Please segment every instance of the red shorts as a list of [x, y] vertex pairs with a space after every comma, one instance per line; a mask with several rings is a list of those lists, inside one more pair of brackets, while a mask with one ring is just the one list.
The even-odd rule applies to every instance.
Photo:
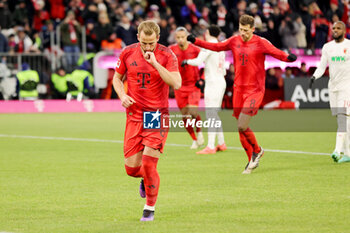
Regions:
[[148, 130], [143, 128], [143, 122], [133, 121], [127, 118], [124, 140], [124, 157], [127, 158], [143, 150], [145, 146], [158, 150], [162, 153], [167, 137], [168, 133], [168, 129], [154, 130]]
[[195, 87], [193, 90], [189, 91], [185, 91], [175, 90], [175, 98], [177, 102], [178, 107], [181, 109], [187, 106], [188, 105], [198, 106], [200, 101], [201, 95], [200, 89], [199, 89]]
[[257, 92], [250, 92], [244, 93], [246, 92], [241, 92], [235, 88], [233, 98], [233, 116], [237, 118], [237, 120], [241, 112], [242, 113], [252, 116], [256, 115], [261, 104], [264, 96], [264, 92], [263, 91]]

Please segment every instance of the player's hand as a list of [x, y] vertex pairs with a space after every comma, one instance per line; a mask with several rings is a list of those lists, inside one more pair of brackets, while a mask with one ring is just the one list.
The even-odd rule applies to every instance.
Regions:
[[119, 99], [121, 99], [122, 106], [126, 108], [127, 108], [134, 104], [135, 103], [137, 102], [131, 97], [127, 95], [125, 95]]
[[183, 67], [188, 64], [187, 61], [188, 60], [183, 60], [181, 64], [181, 67]]
[[291, 52], [287, 58], [289, 61], [293, 62], [297, 60], [297, 56], [294, 54], [292, 53]]
[[191, 34], [187, 36], [187, 40], [193, 43], [195, 43], [196, 39], [196, 37], [192, 34]]
[[201, 93], [204, 93], [205, 81], [204, 79], [200, 78], [195, 84], [195, 86], [201, 90]]
[[315, 80], [315, 78], [313, 75], [310, 79], [309, 84], [309, 89], [311, 89]]
[[144, 56], [145, 60], [152, 65], [155, 65], [153, 64], [157, 63], [157, 61], [153, 52], [148, 52], [150, 51], [146, 52], [145, 51]]

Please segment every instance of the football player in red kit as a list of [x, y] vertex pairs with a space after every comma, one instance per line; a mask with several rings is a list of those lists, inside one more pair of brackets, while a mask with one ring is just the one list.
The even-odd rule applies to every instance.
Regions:
[[[127, 118], [124, 141], [124, 146], [125, 168], [128, 175], [134, 177], [142, 177], [140, 188], [140, 194], [142, 198], [146, 197], [146, 203], [144, 207], [143, 214], [141, 221], [152, 221], [154, 217], [155, 204], [157, 199], [160, 180], [157, 170], [157, 165], [160, 154], [163, 150], [168, 133], [166, 129], [154, 130], [148, 130], [144, 128], [143, 119], [144, 112], [152, 113], [152, 122], [163, 114], [167, 114], [168, 108], [169, 85], [177, 89], [181, 87], [181, 77], [179, 72], [177, 59], [173, 52], [167, 47], [158, 44], [160, 28], [154, 21], [148, 20], [143, 22], [139, 25], [137, 35], [139, 42], [126, 47], [121, 53], [117, 63], [113, 80], [113, 86], [126, 110]], [[122, 79], [125, 74], [127, 76], [128, 92], [125, 93]]]
[[298, 58], [293, 54], [288, 54], [274, 47], [268, 40], [253, 34], [254, 30], [254, 17], [247, 15], [241, 15], [239, 22], [239, 35], [230, 37], [226, 41], [218, 43], [210, 43], [202, 40], [196, 39], [193, 35], [189, 35], [187, 39], [198, 46], [215, 51], [224, 51], [231, 50], [234, 58], [235, 77], [233, 102], [234, 110], [233, 114], [238, 120], [237, 124], [241, 143], [247, 154], [248, 158], [248, 162], [242, 174], [250, 174], [252, 170], [258, 167], [260, 158], [264, 155], [264, 149], [259, 145], [253, 132], [248, 126], [252, 116], [256, 115], [264, 96], [265, 88], [265, 66], [264, 68], [265, 55], [270, 55], [277, 59], [287, 62], [293, 62]]
[[[199, 79], [199, 71], [197, 67], [193, 66], [186, 65], [182, 65], [184, 60], [192, 59], [197, 57], [201, 49], [187, 41], [188, 31], [183, 27], [178, 27], [175, 32], [175, 38], [177, 43], [168, 47], [174, 52], [177, 57], [181, 76], [182, 80], [182, 84], [180, 89], [175, 91], [175, 96], [177, 104], [180, 109], [183, 116], [184, 123], [191, 119], [188, 117], [194, 118], [196, 121], [201, 120], [200, 116], [198, 113], [198, 107], [201, 95], [200, 89], [196, 87], [196, 83]], [[196, 149], [200, 146], [204, 144], [204, 138], [200, 128], [198, 127], [196, 128], [197, 136], [195, 133], [193, 127], [189, 124], [185, 124], [187, 130], [193, 140], [192, 144], [191, 149]]]

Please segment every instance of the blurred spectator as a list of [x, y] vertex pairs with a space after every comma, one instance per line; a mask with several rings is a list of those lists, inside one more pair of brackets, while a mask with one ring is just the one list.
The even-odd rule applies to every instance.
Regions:
[[287, 15], [284, 20], [283, 19], [279, 28], [279, 33], [282, 38], [282, 44], [283, 48], [289, 49], [292, 48], [296, 48], [297, 46], [297, 40], [296, 36], [299, 31], [299, 25], [294, 21], [292, 21], [291, 17], [288, 15]]
[[315, 15], [311, 25], [311, 34], [315, 41], [315, 48], [318, 49], [322, 48], [325, 43], [327, 42], [328, 30], [329, 30], [328, 23], [327, 19], [323, 16], [323, 13], [319, 10], [318, 10], [314, 12]]
[[69, 13], [69, 11], [73, 11], [76, 19], [81, 25], [82, 23], [83, 25], [84, 21], [82, 17], [82, 14], [86, 6], [85, 5], [82, 0], [70, 0], [68, 6]]
[[19, 53], [28, 52], [29, 52], [33, 43], [29, 36], [27, 35], [22, 26], [17, 26], [16, 31], [17, 29], [17, 36], [15, 36], [15, 41], [16, 45], [15, 48], [15, 52]]
[[9, 47], [7, 39], [4, 35], [4, 34], [1, 33], [1, 25], [0, 27], [0, 53], [4, 53], [9, 51]]
[[18, 6], [17, 4], [15, 10], [13, 13], [13, 20], [16, 25], [22, 25], [22, 26], [29, 22], [29, 16], [27, 6], [25, 0], [18, 0]]
[[102, 40], [101, 45], [101, 49], [106, 50], [114, 50], [123, 48], [125, 45], [120, 38], [117, 38], [117, 36], [115, 32], [112, 32], [108, 38], [109, 39]]
[[13, 54], [15, 52], [16, 44], [15, 40], [15, 36], [14, 34], [10, 34], [8, 38], [8, 45], [9, 51], [7, 51], [11, 54]]
[[185, 0], [185, 5], [181, 8], [181, 12], [182, 24], [189, 23], [193, 24], [191, 25], [195, 25], [198, 23], [200, 16], [201, 18], [201, 13], [198, 11], [196, 6], [193, 2], [193, 0]]
[[40, 53], [42, 48], [42, 41], [40, 37], [38, 32], [35, 32], [33, 35], [33, 44], [30, 48], [29, 51], [31, 52]]
[[298, 73], [297, 76], [298, 77], [308, 77], [309, 75], [308, 76], [308, 71], [306, 65], [306, 63], [304, 62], [302, 62]]
[[305, 24], [306, 30], [306, 35], [307, 47], [310, 48], [311, 46], [311, 27], [312, 17], [309, 13], [309, 9], [307, 5], [308, 4], [301, 4], [301, 11], [299, 12], [302, 19], [304, 26]]
[[283, 80], [284, 79], [289, 79], [287, 78], [294, 79], [295, 77], [295, 76], [292, 71], [292, 68], [288, 66], [289, 67], [286, 67], [285, 71], [282, 75]]
[[280, 37], [278, 31], [274, 24], [274, 20], [272, 19], [268, 19], [267, 24], [267, 30], [263, 32], [259, 33], [259, 35], [260, 35], [268, 40], [275, 46], [278, 48], [282, 48], [281, 43]]
[[271, 5], [272, 4], [268, 2], [264, 2], [263, 5], [263, 12], [262, 12], [264, 17], [266, 18], [264, 19], [269, 19], [270, 17], [273, 13], [273, 9]]
[[237, 4], [237, 8], [232, 10], [231, 12], [232, 12], [234, 28], [235, 31], [237, 31], [239, 26], [239, 19], [242, 15], [247, 13], [247, 2], [244, 0], [239, 0]]
[[263, 31], [263, 21], [265, 21], [265, 20], [262, 14], [259, 10], [258, 5], [255, 3], [253, 2], [249, 4], [249, 14], [254, 17], [254, 26], [256, 31], [258, 32]]
[[99, 48], [99, 44], [98, 43], [97, 38], [94, 21], [92, 19], [88, 19], [86, 22], [86, 37], [87, 48], [91, 51], [97, 52], [97, 48]]
[[68, 75], [63, 67], [59, 67], [56, 72], [51, 75], [52, 88], [53, 92], [53, 98], [56, 99], [64, 99], [66, 98], [67, 90], [68, 90], [67, 83], [67, 79], [70, 75], [69, 73]]
[[208, 6], [203, 6], [201, 13], [202, 19], [205, 20], [209, 25], [211, 21], [210, 20], [210, 10]]
[[0, 0], [0, 28], [4, 29], [8, 29], [8, 28], [12, 27], [13, 23], [11, 17], [11, 13], [5, 1], [4, 0]]
[[267, 70], [266, 75], [265, 85], [266, 89], [271, 90], [278, 90], [282, 88], [283, 88], [283, 79], [277, 76], [274, 68], [271, 68]]
[[48, 0], [50, 7], [50, 15], [51, 19], [55, 20], [56, 23], [59, 23], [64, 19], [65, 15], [65, 4], [64, 6], [65, 0]]
[[153, 4], [151, 5], [150, 6], [150, 11], [147, 13], [146, 18], [148, 20], [152, 20], [159, 24], [160, 22], [160, 18], [159, 7], [157, 5]]
[[163, 18], [163, 20], [162, 18], [159, 25], [160, 27], [160, 35], [159, 40], [158, 42], [163, 45], [166, 46], [170, 45], [169, 44], [167, 40], [167, 39], [169, 36], [170, 32], [170, 28], [169, 28], [167, 20]]
[[37, 0], [34, 6], [35, 7], [35, 11], [33, 21], [33, 29], [37, 31], [41, 31], [45, 21], [50, 19], [49, 13], [44, 9], [45, 4], [44, 0]]
[[60, 28], [62, 43], [64, 52], [65, 52], [67, 60], [67, 65], [66, 70], [71, 70], [76, 64], [79, 57], [80, 49], [81, 25], [80, 27], [80, 25], [75, 18], [75, 15], [73, 11], [69, 11]]
[[84, 20], [84, 22], [86, 22], [90, 20], [94, 21], [95, 22], [99, 21], [98, 20], [98, 14], [99, 16], [97, 5], [94, 3], [90, 3], [84, 10], [82, 13], [82, 17]]
[[218, 5], [217, 9], [214, 13], [212, 12], [211, 22], [215, 24], [220, 27], [220, 28], [226, 35], [226, 37], [230, 37], [232, 34], [234, 29], [232, 16], [230, 12], [228, 11], [227, 10], [224, 4], [219, 4], [221, 5]]
[[123, 15], [120, 22], [118, 27], [117, 28], [117, 34], [119, 38], [121, 38], [123, 42], [127, 45], [138, 42], [137, 41], [137, 36], [136, 38], [137, 33], [137, 29], [132, 25], [128, 16], [124, 15]]
[[102, 12], [99, 14], [97, 26], [96, 24], [94, 31], [96, 35], [96, 39], [98, 44], [97, 50], [99, 50], [101, 45], [101, 43], [103, 40], [107, 40], [110, 35], [112, 34], [113, 30], [113, 28], [111, 24], [110, 23], [108, 16], [106, 12]]
[[171, 23], [173, 24], [170, 24], [170, 28], [169, 35], [167, 39], [169, 45], [176, 43], [175, 38], [175, 33], [177, 26], [175, 23]]
[[111, 12], [110, 17], [112, 25], [118, 25], [121, 21], [122, 17], [124, 16], [124, 12], [123, 8], [119, 5], [114, 9], [112, 9], [112, 14]]
[[296, 20], [296, 24], [298, 25], [299, 29], [296, 35], [297, 43], [297, 47], [300, 48], [305, 48], [307, 47], [306, 34], [306, 27], [303, 23], [302, 19], [299, 15]]
[[207, 29], [209, 25], [207, 23], [204, 19], [200, 19], [198, 24], [195, 26], [193, 30], [189, 30], [197, 37], [200, 36], [204, 37], [203, 36]]
[[54, 35], [54, 39], [56, 39], [56, 32], [54, 28], [53, 22], [51, 20], [47, 20], [40, 33], [41, 39], [42, 39], [43, 49], [50, 49], [51, 47], [51, 33], [55, 34]]
[[328, 21], [332, 21], [333, 14], [336, 14], [340, 20], [341, 16], [342, 17], [343, 12], [339, 7], [339, 1], [337, 0], [330, 0], [330, 9], [329, 7], [326, 13], [326, 17]]
[[271, 104], [275, 102], [274, 101], [278, 100], [280, 101], [284, 99], [284, 91], [283, 86], [284, 88], [284, 82], [282, 78], [278, 75], [275, 69], [276, 68], [271, 68], [266, 71], [265, 88], [265, 93], [261, 106], [265, 106], [263, 107], [265, 108]]

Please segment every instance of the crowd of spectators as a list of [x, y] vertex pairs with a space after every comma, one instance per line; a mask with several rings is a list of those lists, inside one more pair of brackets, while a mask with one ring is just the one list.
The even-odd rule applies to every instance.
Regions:
[[289, 49], [294, 48], [321, 48], [324, 43], [331, 39], [331, 26], [334, 21], [341, 20], [350, 28], [349, 11], [350, 0], [332, 0], [322, 1], [304, 0], [298, 1], [274, 0], [139, 0], [0, 0], [0, 52], [39, 52], [50, 48], [50, 41], [49, 32], [54, 30], [60, 24], [62, 39], [60, 47], [64, 52], [79, 52], [81, 47], [81, 26], [86, 26], [87, 42], [88, 50], [96, 52], [105, 48], [101, 43], [108, 44], [107, 49], [117, 49], [137, 41], [136, 32], [138, 24], [145, 19], [154, 19], [161, 27], [161, 44], [168, 45], [174, 43], [174, 31], [176, 27], [182, 25], [197, 36], [201, 36], [209, 24], [216, 24], [224, 31], [222, 38], [229, 37], [238, 31], [238, 21], [241, 14], [249, 14], [255, 17], [256, 33], [270, 40], [276, 47]]
[[[67, 67], [72, 67], [77, 64], [82, 47], [82, 27], [86, 28], [86, 47], [88, 52], [95, 53], [102, 50], [111, 50], [120, 49], [127, 45], [137, 42], [137, 27], [142, 20], [150, 19], [155, 20], [161, 28], [160, 43], [167, 46], [175, 42], [174, 35], [175, 29], [179, 26], [184, 26], [197, 37], [202, 37], [209, 24], [217, 24], [222, 30], [221, 40], [238, 33], [238, 27], [239, 17], [244, 14], [251, 14], [255, 19], [255, 33], [266, 38], [278, 48], [287, 49], [297, 48], [304, 49], [317, 49], [322, 48], [323, 44], [332, 39], [331, 34], [332, 23], [341, 19], [347, 26], [347, 37], [350, 37], [350, 0], [302, 0], [298, 1], [286, 0], [0, 0], [0, 53], [45, 53], [54, 50], [58, 53], [66, 54]], [[280, 78], [292, 78], [300, 76], [298, 72], [304, 72], [302, 76], [308, 73], [305, 65], [296, 71], [291, 68], [287, 68]], [[60, 33], [60, 44], [52, 48], [58, 41], [50, 41], [56, 37], [56, 33]], [[281, 86], [279, 81], [272, 85]]]

